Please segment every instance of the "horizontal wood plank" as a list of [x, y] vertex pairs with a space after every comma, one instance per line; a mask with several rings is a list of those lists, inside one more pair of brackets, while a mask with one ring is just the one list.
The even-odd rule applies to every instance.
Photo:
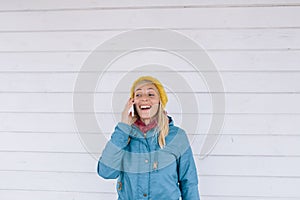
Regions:
[[[224, 50], [284, 50], [288, 49], [291, 50], [300, 48], [300, 29], [270, 29], [264, 30], [256, 29], [244, 30], [240, 29], [232, 30], [213, 29], [193, 30], [181, 30], [177, 32], [192, 39], [206, 50], [211, 51]], [[38, 51], [44, 52], [67, 51], [71, 52], [78, 51], [91, 51], [104, 42], [123, 32], [118, 31], [77, 31], [72, 32], [42, 32], [10, 33], [0, 32], [0, 52], [40, 52]]]
[[[279, 73], [275, 72], [265, 73], [250, 72], [246, 73], [236, 72], [225, 73], [225, 72], [216, 73], [212, 72], [204, 72], [199, 74], [195, 72], [178, 72], [153, 72], [143, 73], [156, 77], [163, 82], [166, 87], [173, 87], [176, 82], [176, 88], [170, 88], [174, 92], [184, 92], [188, 91], [199, 92], [250, 92], [265, 93], [263, 92], [274, 93], [289, 92], [294, 93], [300, 91], [300, 85], [298, 84], [300, 77], [300, 72], [294, 72]], [[73, 93], [78, 74], [70, 73], [39, 73], [35, 74], [21, 73], [9, 73], [7, 74], [0, 74], [0, 92], [66, 92]], [[115, 90], [128, 93], [129, 92], [129, 88], [134, 80], [141, 75], [140, 72], [136, 72], [126, 73], [125, 77], [125, 72], [117, 73], [110, 72], [112, 73], [105, 73], [98, 82], [92, 90], [86, 87], [75, 92], [93, 93], [94, 91], [101, 92], [111, 92]], [[219, 87], [215, 89], [213, 85], [206, 85], [206, 79], [213, 80], [213, 78], [218, 76], [222, 79], [224, 90]], [[82, 76], [87, 80], [99, 78], [100, 74], [92, 73], [83, 73]], [[122, 81], [121, 86], [119, 83]]]
[[[217, 69], [221, 71], [264, 71], [268, 72], [277, 71], [299, 71], [300, 55], [300, 51], [288, 51], [284, 50], [274, 51], [267, 51], [263, 50], [259, 51], [228, 51], [207, 51], [208, 55], [215, 64]], [[42, 72], [46, 73], [61, 72], [79, 72], [82, 66], [90, 54], [92, 52], [81, 53], [83, 52], [23, 52], [19, 53], [0, 53], [0, 57], [1, 61], [0, 66], [0, 72], [15, 72], [19, 73], [26, 72]], [[114, 63], [118, 69], [125, 66], [128, 68], [133, 68], [150, 63], [159, 64], [163, 65], [167, 63], [172, 70], [189, 71], [191, 67], [186, 64], [182, 59], [175, 59], [174, 56], [170, 60], [170, 55], [147, 52], [141, 52], [132, 54], [134, 53], [125, 56], [120, 62]], [[99, 66], [93, 70], [101, 71], [100, 65]], [[203, 71], [207, 71], [204, 68]]]
[[[300, 23], [297, 19], [297, 13], [299, 13], [300, 7], [267, 7], [255, 8], [249, 7], [247, 8], [198, 8], [178, 9], [134, 10], [119, 10], [117, 16], [114, 10], [78, 10], [58, 12], [2, 12], [0, 14], [0, 24], [2, 24], [0, 31], [49, 31], [58, 30], [62, 31], [67, 30], [80, 30], [103, 29], [101, 30], [113, 29], [124, 30], [139, 27], [153, 27], [180, 28], [184, 29], [189, 28], [221, 28], [225, 29], [230, 28], [254, 28], [258, 27], [262, 28], [266, 27], [270, 28], [285, 27], [299, 27]], [[6, 23], [6, 19], [10, 19], [10, 23]], [[208, 20], [194, 20], [196, 19], [210, 19]]]
[[140, 9], [146, 8], [153, 9], [157, 9], [161, 7], [171, 7], [169, 8], [178, 7], [231, 7], [266, 6], [281, 6], [298, 5], [299, 2], [296, 0], [284, 0], [286, 1], [278, 0], [253, 0], [249, 2], [244, 1], [240, 0], [234, 0], [226, 1], [222, 0], [204, 1], [198, 1], [190, 0], [178, 1], [164, 0], [162, 1], [154, 0], [150, 2], [148, 1], [132, 0], [134, 1], [120, 1], [114, 0], [106, 2], [102, 1], [101, 2], [95, 1], [90, 1], [78, 0], [75, 2], [68, 0], [60, 1], [42, 2], [44, 3], [33, 1], [35, 0], [29, 0], [25, 3], [14, 0], [4, 3], [0, 9], [2, 12], [9, 11], [29, 11], [42, 10], [81, 9]]
[[30, 190], [17, 189], [13, 190], [0, 190], [0, 195], [3, 199], [8, 200], [23, 199], [38, 200], [42, 199], [47, 200], [55, 200], [59, 199], [70, 200], [87, 200], [85, 199], [93, 200], [106, 199], [108, 200], [117, 199], [117, 195], [116, 192], [112, 192], [108, 193], [104, 192], [93, 193], [81, 192], [53, 191], [39, 190]]

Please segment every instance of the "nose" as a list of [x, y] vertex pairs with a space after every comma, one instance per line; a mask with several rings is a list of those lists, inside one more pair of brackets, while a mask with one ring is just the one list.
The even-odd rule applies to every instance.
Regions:
[[148, 95], [147, 94], [143, 94], [141, 98], [142, 101], [148, 101]]

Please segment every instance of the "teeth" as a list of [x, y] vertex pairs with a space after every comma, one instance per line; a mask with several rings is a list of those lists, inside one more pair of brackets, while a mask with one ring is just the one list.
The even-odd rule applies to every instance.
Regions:
[[140, 106], [141, 109], [145, 109], [150, 108], [150, 106]]

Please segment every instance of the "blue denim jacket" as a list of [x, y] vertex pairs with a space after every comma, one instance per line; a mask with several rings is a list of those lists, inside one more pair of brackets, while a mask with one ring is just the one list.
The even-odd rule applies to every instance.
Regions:
[[145, 135], [134, 125], [131, 126], [121, 122], [117, 124], [110, 140], [103, 151], [98, 163], [98, 174], [105, 179], [113, 179], [118, 178], [116, 187], [118, 194], [120, 200], [143, 200], [147, 199], [158, 200], [179, 200], [180, 196], [184, 200], [199, 200], [197, 171], [195, 165], [192, 152], [185, 132], [178, 127], [174, 126], [171, 118], [169, 116], [169, 133], [166, 138], [166, 146], [162, 149], [159, 147], [157, 130], [153, 129], [149, 130]]

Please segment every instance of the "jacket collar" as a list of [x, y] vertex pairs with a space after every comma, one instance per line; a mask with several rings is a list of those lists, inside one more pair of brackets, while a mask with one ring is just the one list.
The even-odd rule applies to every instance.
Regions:
[[[145, 129], [150, 129], [145, 132], [142, 131], [136, 123], [136, 121], [133, 125], [132, 123], [132, 129], [133, 127], [131, 134], [132, 137], [141, 138], [145, 138], [146, 135], [146, 138], [152, 137], [156, 135], [157, 135], [157, 129], [154, 127], [158, 127], [156, 126], [152, 127], [151, 129], [150, 126]], [[169, 122], [169, 127], [174, 126], [174, 123], [172, 117], [168, 116]], [[146, 126], [143, 122], [139, 120], [141, 122], [137, 122], [139, 125], [139, 123], [143, 123]], [[149, 126], [151, 124], [150, 122]], [[152, 124], [151, 126], [153, 126]], [[157, 125], [157, 122], [156, 123]]]

